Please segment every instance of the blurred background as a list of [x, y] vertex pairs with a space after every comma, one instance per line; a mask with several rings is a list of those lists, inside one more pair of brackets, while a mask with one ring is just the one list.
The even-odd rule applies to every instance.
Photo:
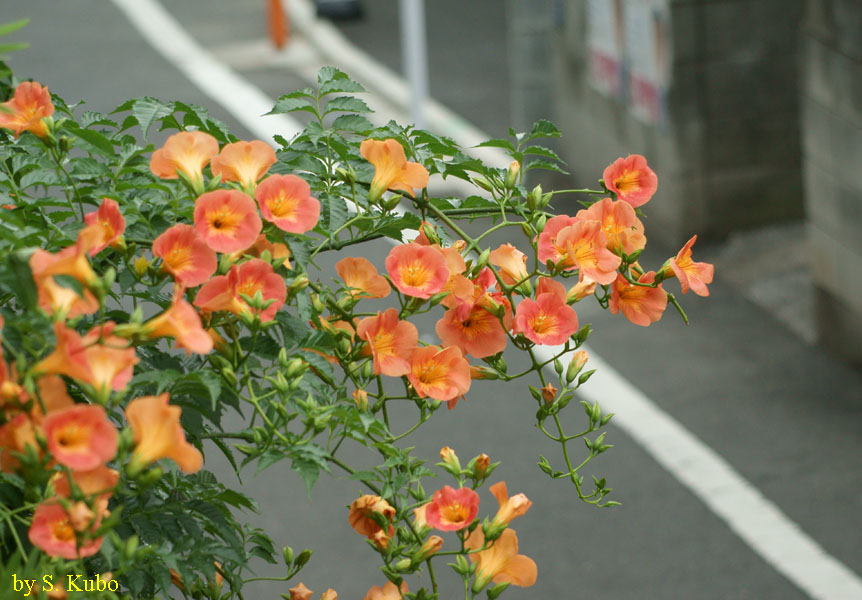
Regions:
[[[504, 462], [496, 474], [534, 501], [532, 510], [516, 522], [521, 550], [539, 564], [539, 582], [532, 588], [506, 591], [507, 598], [830, 598], [852, 600], [862, 585], [862, 460], [862, 28], [862, 2], [852, 0], [367, 0], [111, 0], [0, 0], [0, 22], [29, 17], [32, 24], [8, 39], [31, 44], [8, 60], [20, 79], [35, 78], [71, 103], [85, 98], [87, 109], [108, 112], [129, 97], [149, 96], [204, 105], [243, 139], [263, 136], [240, 113], [249, 90], [266, 100], [314, 83], [317, 68], [334, 63], [366, 86], [378, 121], [418, 122], [467, 146], [549, 118], [564, 132], [552, 147], [566, 160], [571, 175], [533, 177], [545, 187], [590, 187], [616, 157], [642, 153], [659, 176], [658, 193], [645, 208], [648, 243], [642, 262], [655, 268], [697, 233], [694, 259], [716, 264], [710, 298], [680, 297], [693, 323], [687, 328], [673, 312], [647, 329], [583, 303], [577, 305], [580, 322], [592, 324], [591, 351], [612, 364], [654, 407], [723, 460], [763, 502], [757, 506], [737, 505], [730, 490], [714, 489], [711, 503], [660, 455], [676, 454], [684, 466], [691, 446], [644, 439], [612, 421], [606, 441], [617, 446], [594, 463], [624, 506], [606, 511], [584, 506], [564, 483], [547, 479], [535, 465], [538, 455], [555, 452], [533, 427], [532, 402], [523, 384], [476, 386], [465, 403], [435, 419], [409, 439], [417, 454], [434, 463], [441, 445], [452, 446], [464, 461], [483, 451]], [[315, 548], [315, 556], [299, 578], [319, 593], [331, 586], [348, 600], [383, 582], [375, 557], [348, 526], [346, 506], [362, 491], [355, 481], [323, 476], [309, 498], [297, 476], [281, 463], [257, 477], [251, 472], [224, 481], [259, 497], [262, 511], [248, 519], [268, 529], [278, 544]], [[765, 524], [756, 536], [740, 537], [734, 513], [756, 520], [762, 507], [775, 508], [810, 547]], [[293, 583], [251, 586], [246, 598], [276, 598]], [[613, 408], [617, 390], [598, 385], [593, 396]], [[364, 252], [380, 269], [387, 247], [380, 244]], [[768, 554], [752, 537], [787, 548], [785, 555]], [[231, 470], [211, 453], [205, 467], [223, 475]], [[560, 200], [554, 209], [571, 214], [579, 208], [573, 200]], [[262, 564], [259, 575], [278, 576], [279, 567]], [[223, 86], [224, 72], [239, 79]]]

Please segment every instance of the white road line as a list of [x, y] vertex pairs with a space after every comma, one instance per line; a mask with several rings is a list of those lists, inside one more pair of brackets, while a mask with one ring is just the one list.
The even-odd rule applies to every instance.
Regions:
[[[600, 402], [604, 409], [617, 413], [613, 422], [644, 447], [650, 455], [710, 508], [747, 544], [777, 570], [813, 598], [825, 600], [848, 600], [862, 597], [862, 579], [842, 563], [830, 555], [716, 453], [647, 397], [594, 352], [590, 351], [590, 365], [598, 370], [582, 393], [586, 399]], [[191, 38], [156, 0], [113, 0], [148, 41], [204, 92], [241, 122], [256, 137], [269, 140], [275, 132], [289, 138], [302, 129], [297, 122], [283, 115], [262, 117], [275, 103], [254, 86], [223, 65]], [[375, 63], [359, 66], [356, 59], [368, 60], [330, 26], [306, 24], [314, 29], [315, 42], [352, 57], [353, 66], [384, 78], [389, 94], [408, 96], [403, 82]], [[467, 124], [461, 136], [455, 128], [445, 133], [467, 148], [485, 136]], [[292, 15], [304, 10], [303, 19], [309, 15], [309, 5], [303, 0], [291, 0]], [[428, 110], [432, 128], [437, 118], [450, 118]], [[540, 356], [551, 357], [553, 349], [539, 348]]]

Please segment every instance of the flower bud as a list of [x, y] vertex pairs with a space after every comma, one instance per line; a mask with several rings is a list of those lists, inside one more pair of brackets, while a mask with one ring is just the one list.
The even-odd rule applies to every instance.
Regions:
[[149, 266], [149, 262], [145, 256], [141, 256], [134, 259], [133, 264], [134, 271], [136, 275], [140, 278], [144, 276], [147, 272]]
[[440, 536], [432, 535], [425, 541], [421, 547], [413, 556], [411, 560], [414, 565], [434, 555], [442, 548], [444, 541]]
[[494, 188], [490, 181], [485, 178], [481, 176], [474, 176], [473, 181], [477, 186], [484, 190], [489, 192], [493, 192]]
[[549, 383], [547, 385], [541, 388], [542, 397], [548, 404], [552, 403], [556, 397], [558, 391], [559, 390]]
[[430, 243], [431, 244], [440, 244], [441, 240], [437, 232], [435, 227], [429, 223], [423, 222], [420, 229]]
[[596, 282], [585, 277], [585, 278], [570, 289], [567, 295], [567, 303], [571, 304], [591, 295], [594, 294], [596, 287]]
[[527, 196], [527, 204], [530, 210], [535, 210], [539, 208], [542, 197], [542, 190], [541, 185], [536, 185]]
[[588, 360], [588, 353], [584, 350], [577, 350], [572, 356], [566, 372], [566, 383], [572, 383]]
[[288, 287], [289, 294], [295, 294], [304, 289], [308, 286], [309, 280], [307, 274], [303, 273], [298, 275]]
[[394, 566], [397, 571], [406, 571], [410, 569], [412, 565], [412, 561], [408, 558], [405, 558], [398, 561]]
[[476, 478], [480, 478], [484, 475], [488, 468], [490, 464], [490, 459], [488, 455], [483, 453], [476, 458], [474, 466], [474, 475]]
[[455, 470], [460, 471], [461, 469], [460, 461], [454, 451], [448, 446], [444, 446], [440, 451], [440, 456], [443, 462]]
[[312, 306], [317, 313], [319, 314], [323, 313], [325, 309], [325, 305], [320, 299], [320, 297], [316, 294], [311, 294], [311, 300]]
[[353, 397], [356, 405], [359, 411], [364, 412], [368, 411], [368, 395], [366, 391], [360, 389], [356, 389], [353, 393]]
[[514, 161], [509, 165], [505, 179], [505, 185], [507, 189], [511, 189], [514, 187], [518, 180], [521, 169], [521, 165], [518, 161]]
[[470, 366], [470, 373], [471, 379], [481, 379], [492, 380], [499, 379], [499, 374], [495, 370], [488, 367], [482, 366]]

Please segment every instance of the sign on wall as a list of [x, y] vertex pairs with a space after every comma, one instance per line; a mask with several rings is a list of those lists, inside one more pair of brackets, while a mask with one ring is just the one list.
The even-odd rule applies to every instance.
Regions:
[[672, 53], [670, 34], [671, 17], [668, 0], [587, 0], [587, 38], [590, 84], [601, 93], [625, 104], [636, 117], [648, 123], [659, 124], [665, 120], [667, 90], [670, 86]]

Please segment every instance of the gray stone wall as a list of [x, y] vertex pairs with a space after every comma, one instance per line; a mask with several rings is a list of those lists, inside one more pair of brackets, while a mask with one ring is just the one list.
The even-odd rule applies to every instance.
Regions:
[[671, 78], [667, 98], [667, 121], [660, 127], [637, 119], [626, 105], [595, 90], [588, 81], [586, 0], [567, 0], [564, 4], [565, 23], [555, 43], [556, 118], [565, 135], [566, 158], [583, 185], [615, 158], [635, 153], [643, 154], [660, 177], [657, 199], [649, 207], [652, 236], [677, 246], [697, 232], [703, 238], [720, 239], [735, 230], [803, 217], [803, 203], [799, 133], [798, 56], [799, 27], [804, 0], [671, 0]]
[[808, 230], [815, 290], [815, 308], [820, 341], [824, 346], [858, 363], [862, 363], [862, 3], [858, 0], [809, 0], [802, 35], [801, 121]]

